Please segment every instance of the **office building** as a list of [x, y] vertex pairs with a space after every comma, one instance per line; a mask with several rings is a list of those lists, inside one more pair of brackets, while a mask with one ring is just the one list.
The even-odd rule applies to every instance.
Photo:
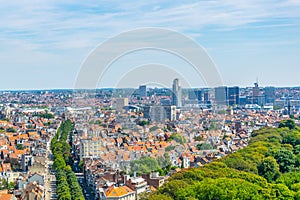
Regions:
[[160, 106], [156, 105], [158, 106], [147, 106], [143, 107], [143, 111], [144, 115], [145, 118], [149, 118], [154, 122], [163, 122], [166, 120], [172, 121], [176, 120], [176, 106]]
[[142, 97], [147, 97], [147, 86], [146, 85], [142, 85], [140, 86], [139, 87], [139, 96]]
[[197, 90], [196, 92], [196, 96], [198, 101], [198, 103], [202, 103], [203, 101], [202, 95], [202, 91], [201, 90]]
[[268, 87], [264, 88], [264, 91], [265, 103], [269, 104], [273, 104], [275, 101], [275, 87]]
[[194, 89], [189, 89], [188, 94], [188, 99], [191, 100], [196, 100], [197, 99], [196, 90]]
[[253, 93], [253, 97], [256, 98], [260, 96], [260, 89], [257, 81], [255, 84], [254, 82]]
[[228, 90], [228, 102], [230, 106], [237, 105], [241, 104], [240, 103], [239, 100], [240, 102], [239, 91], [240, 93], [239, 87], [235, 86], [236, 87], [229, 87]]
[[203, 99], [205, 104], [210, 104], [210, 96], [208, 91], [205, 91], [203, 95]]
[[227, 100], [227, 96], [228, 96], [227, 92], [227, 88], [226, 86], [223, 86], [215, 88], [215, 104], [218, 105], [228, 105]]
[[180, 80], [176, 78], [176, 80], [175, 78], [173, 82], [172, 93], [173, 91], [172, 96], [172, 105], [176, 106], [177, 107], [182, 107], [182, 94], [181, 87], [179, 81]]
[[122, 111], [124, 107], [129, 105], [128, 100], [128, 98], [117, 98], [115, 101], [115, 107], [116, 111], [120, 112], [121, 111]]
[[152, 121], [157, 122], [161, 122], [165, 121], [166, 117], [166, 112], [163, 106], [151, 106], [150, 109], [150, 117]]
[[263, 95], [262, 95], [257, 81], [255, 84], [254, 82], [253, 93], [252, 100], [252, 104], [264, 105], [263, 104], [265, 103], [265, 99]]

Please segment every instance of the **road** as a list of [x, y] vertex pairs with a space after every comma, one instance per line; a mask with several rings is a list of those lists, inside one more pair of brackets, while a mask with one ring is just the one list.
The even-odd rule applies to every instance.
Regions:
[[[52, 167], [53, 163], [51, 150], [50, 146], [50, 142], [47, 143], [46, 160], [46, 165], [45, 182], [45, 200], [55, 200], [57, 199], [56, 188], [56, 179], [55, 175], [50, 171], [52, 171]], [[52, 141], [52, 137], [51, 136], [50, 141]]]
[[48, 191], [49, 193], [49, 199], [51, 200], [55, 200], [57, 199], [56, 188], [56, 180], [55, 175], [51, 175], [50, 178], [51, 176], [50, 181], [50, 186]]

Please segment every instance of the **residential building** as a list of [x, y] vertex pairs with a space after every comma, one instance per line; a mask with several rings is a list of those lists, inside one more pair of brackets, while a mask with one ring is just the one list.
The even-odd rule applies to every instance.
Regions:
[[146, 180], [141, 177], [129, 177], [129, 175], [128, 175], [124, 177], [125, 185], [129, 187], [130, 188], [135, 191], [137, 196], [142, 193], [146, 192], [147, 190], [147, 184]]
[[113, 185], [112, 186], [105, 190], [104, 194], [106, 195], [102, 196], [102, 199], [109, 200], [136, 200], [136, 196], [135, 191], [134, 191], [128, 187], [127, 186], [123, 186], [117, 187]]
[[100, 138], [95, 137], [95, 138], [86, 139], [82, 139], [80, 145], [80, 160], [82, 160], [84, 158], [88, 158], [92, 157], [92, 158], [96, 157], [100, 157], [100, 156], [103, 151], [101, 149], [102, 146]]
[[154, 172], [150, 174], [144, 174], [143, 173], [142, 178], [145, 179], [148, 185], [157, 188], [161, 187], [164, 183], [165, 181], [165, 177], [161, 176], [159, 176], [159, 172]]

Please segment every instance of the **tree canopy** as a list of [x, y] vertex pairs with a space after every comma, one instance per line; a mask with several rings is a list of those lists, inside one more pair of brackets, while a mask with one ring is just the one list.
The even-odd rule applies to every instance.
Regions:
[[231, 199], [300, 199], [300, 133], [299, 129], [291, 119], [280, 123], [280, 128], [263, 128], [252, 133], [252, 138], [247, 147], [216, 161], [199, 168], [186, 169], [173, 175], [169, 178], [167, 183], [146, 198], [148, 199], [174, 199], [178, 200], [185, 199], [199, 199], [208, 200], [216, 199], [220, 200]]
[[54, 160], [53, 167], [56, 173], [57, 186], [57, 190], [58, 200], [85, 200], [80, 186], [74, 173], [71, 168], [68, 164], [72, 163], [71, 158], [71, 153], [70, 155], [71, 147], [67, 141], [68, 137], [72, 134], [73, 128], [73, 123], [69, 120], [65, 120], [61, 125], [58, 130], [56, 135], [53, 138], [51, 142], [51, 149], [54, 156]]

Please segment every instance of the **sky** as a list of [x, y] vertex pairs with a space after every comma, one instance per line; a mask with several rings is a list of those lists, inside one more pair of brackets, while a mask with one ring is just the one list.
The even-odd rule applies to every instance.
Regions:
[[[17, 0], [1, 1], [0, 22], [0, 69], [1, 73], [0, 90], [74, 88], [78, 76], [83, 64], [89, 57], [92, 52], [104, 42], [127, 31], [149, 27], [165, 29], [175, 31], [191, 39], [204, 49], [215, 65], [222, 79], [224, 85], [252, 86], [257, 78], [261, 86], [300, 86], [300, 0], [222, 0], [174, 1], [156, 0], [148, 1], [144, 0], [136, 1], [88, 0], [84, 1], [32, 0], [21, 1]], [[99, 80], [97, 87], [136, 87], [140, 84], [144, 84], [142, 78], [134, 78], [140, 75], [144, 77], [152, 77], [151, 83], [166, 86], [176, 76], [184, 77], [182, 81], [183, 86], [200, 87], [205, 87], [205, 77], [195, 77], [189, 64], [168, 53], [155, 50], [142, 50], [126, 55], [112, 63], [104, 76]], [[154, 63], [156, 65], [151, 72], [142, 69]], [[139, 67], [142, 68], [127, 77], [125, 68], [129, 71], [133, 71]], [[158, 71], [157, 66], [167, 66], [166, 71]], [[167, 82], [161, 83], [165, 74], [169, 76]], [[133, 81], [126, 81], [122, 84], [124, 79]]]

